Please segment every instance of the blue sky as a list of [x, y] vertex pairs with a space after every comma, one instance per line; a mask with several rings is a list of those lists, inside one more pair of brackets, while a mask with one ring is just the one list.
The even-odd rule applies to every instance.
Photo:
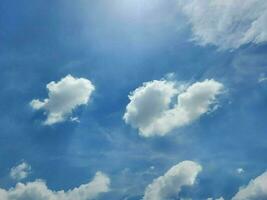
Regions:
[[[242, 196], [237, 194], [241, 185], [248, 188], [250, 180], [261, 176], [267, 169], [266, 144], [267, 88], [267, 44], [267, 29], [263, 22], [267, 15], [267, 6], [264, 0], [249, 0], [243, 4], [238, 1], [230, 1], [224, 4], [222, 0], [216, 0], [215, 6], [208, 0], [198, 1], [130, 0], [120, 1], [90, 0], [62, 1], [23, 0], [15, 1], [2, 0], [0, 4], [0, 67], [1, 71], [0, 126], [0, 196], [5, 200], [13, 199], [5, 194], [19, 182], [24, 184], [33, 183], [38, 179], [44, 180], [48, 188], [54, 191], [69, 190], [97, 179], [95, 173], [100, 172], [99, 178], [110, 179], [109, 189], [101, 191], [96, 199], [125, 200], [153, 199], [147, 188], [161, 176], [169, 180], [165, 172], [187, 159], [201, 166], [202, 170], [198, 172], [192, 184], [182, 184], [181, 190], [170, 194], [164, 185], [157, 195], [158, 200], [171, 199], [197, 199], [217, 198], [232, 199], [235, 195], [238, 200], [256, 199], [261, 200], [267, 199], [267, 193], [251, 196], [245, 192]], [[156, 79], [163, 84], [175, 84], [174, 88], [182, 86], [186, 88], [182, 93], [189, 93], [189, 88], [197, 82], [201, 83], [212, 79], [223, 86], [223, 90], [214, 94], [216, 98], [204, 112], [195, 116], [180, 126], [178, 119], [168, 133], [157, 136], [155, 131], [148, 132], [140, 130], [156, 124], [138, 124], [133, 117], [128, 122], [123, 118], [131, 101], [127, 95], [137, 96], [136, 88], [144, 89]], [[42, 100], [48, 98], [47, 84], [53, 81], [58, 84], [66, 75], [71, 75], [75, 81], [88, 80], [95, 88], [86, 103], [75, 104], [61, 122], [48, 125], [43, 124], [49, 114], [54, 108], [33, 109], [29, 103], [34, 99]], [[14, 178], [9, 174], [22, 163], [26, 163], [27, 167], [22, 167], [26, 173], [25, 177]], [[153, 106], [150, 110], [144, 105], [145, 113], [156, 110]], [[32, 199], [18, 195], [15, 200]], [[78, 122], [70, 120], [70, 116], [79, 118]], [[147, 105], [155, 105], [152, 97]], [[70, 102], [71, 94], [62, 104]], [[192, 110], [199, 99], [194, 99]], [[146, 120], [146, 116], [136, 116]], [[143, 137], [147, 132], [150, 137]], [[239, 168], [244, 171], [238, 173]], [[171, 184], [175, 188], [181, 187]]]

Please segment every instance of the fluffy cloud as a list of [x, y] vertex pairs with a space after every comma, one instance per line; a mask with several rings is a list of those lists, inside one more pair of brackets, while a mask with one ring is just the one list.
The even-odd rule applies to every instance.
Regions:
[[177, 87], [175, 82], [164, 80], [147, 82], [138, 88], [129, 95], [130, 103], [126, 106], [126, 111], [123, 118], [127, 124], [139, 129], [139, 134], [145, 137], [149, 137], [157, 135], [162, 136], [173, 130], [175, 128], [187, 125], [209, 111], [211, 106], [214, 105], [216, 97], [223, 90], [223, 85], [212, 79], [210, 80], [206, 80], [202, 82], [197, 82], [188, 87], [183, 91]]
[[1, 200], [87, 200], [94, 199], [101, 194], [109, 191], [110, 183], [110, 179], [104, 174], [98, 171], [92, 181], [88, 183], [68, 191], [53, 191], [49, 189], [44, 181], [40, 180], [35, 181], [24, 184], [22, 183], [18, 183], [15, 188], [12, 188], [8, 190], [0, 189], [0, 194]]
[[230, 49], [237, 48], [244, 44], [253, 43], [257, 44], [267, 41], [267, 0], [200, 0], [191, 0], [187, 1], [179, 0], [178, 3], [179, 7], [186, 16], [191, 24], [194, 37], [193, 39], [202, 45], [211, 44], [215, 45], [222, 49]]
[[29, 174], [31, 170], [31, 166], [25, 162], [22, 163], [17, 166], [11, 168], [10, 173], [10, 177], [16, 180], [21, 180], [26, 178]]
[[251, 180], [249, 184], [245, 187], [241, 187], [239, 190], [239, 192], [231, 199], [234, 200], [263, 200], [267, 199], [267, 170], [266, 172], [259, 176], [253, 180]]
[[162, 176], [156, 179], [146, 188], [143, 200], [163, 200], [178, 196], [179, 192], [180, 192], [182, 187], [185, 186], [191, 186], [195, 183], [197, 175], [201, 172], [202, 168], [199, 164], [192, 161], [184, 161], [174, 166]]
[[48, 98], [42, 100], [36, 99], [32, 100], [30, 104], [33, 109], [37, 110], [41, 109], [45, 110], [46, 114], [47, 114], [47, 118], [44, 123], [46, 125], [51, 125], [60, 122], [65, 121], [75, 108], [81, 105], [86, 105], [90, 99], [91, 95], [95, 88], [91, 81], [83, 78], [75, 78], [69, 75], [56, 82], [52, 81], [46, 86], [48, 90]]

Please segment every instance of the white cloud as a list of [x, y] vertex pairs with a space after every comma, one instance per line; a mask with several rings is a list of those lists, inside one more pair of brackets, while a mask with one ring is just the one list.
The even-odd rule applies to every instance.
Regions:
[[260, 74], [259, 78], [258, 79], [258, 83], [266, 82], [267, 80], [267, 78], [265, 74]]
[[51, 125], [60, 122], [65, 121], [69, 116], [75, 108], [81, 105], [86, 105], [90, 99], [91, 95], [95, 88], [91, 81], [84, 78], [76, 78], [69, 75], [56, 82], [52, 81], [46, 86], [48, 90], [48, 98], [42, 100], [36, 99], [32, 100], [30, 104], [33, 109], [37, 110], [41, 109], [45, 110], [46, 114], [47, 114], [47, 118], [44, 123], [46, 125]]
[[235, 170], [237, 171], [236, 172], [239, 174], [243, 174], [245, 172], [243, 168], [239, 168]]
[[27, 177], [31, 171], [31, 167], [28, 163], [24, 162], [23, 162], [17, 166], [11, 168], [10, 173], [10, 177], [13, 179], [17, 180], [21, 180], [27, 178]]
[[0, 189], [0, 194], [1, 200], [89, 200], [94, 199], [102, 193], [108, 192], [110, 189], [110, 179], [104, 174], [98, 171], [95, 176], [91, 182], [82, 185], [77, 188], [71, 190], [65, 191], [54, 191], [49, 189], [44, 181], [38, 180], [24, 184], [19, 182], [15, 187], [8, 190]]
[[151, 184], [147, 186], [143, 199], [144, 200], [164, 200], [168, 199], [172, 197], [177, 197], [180, 192], [182, 187], [185, 186], [191, 186], [195, 183], [197, 175], [201, 172], [202, 168], [199, 164], [192, 161], [184, 161], [174, 166], [169, 170], [162, 176], [157, 178]]
[[204, 114], [211, 110], [211, 105], [214, 105], [217, 95], [222, 92], [223, 86], [224, 85], [212, 79], [210, 80], [205, 80], [202, 82], [197, 82], [188, 87], [184, 91], [180, 91], [182, 87], [178, 88], [175, 82], [163, 80], [158, 81], [156, 80], [144, 83], [143, 85], [132, 92], [129, 96], [130, 102], [126, 107], [126, 111], [123, 118], [127, 124], [129, 124], [133, 127], [139, 129], [139, 134], [145, 137], [149, 137], [157, 135], [161, 136], [165, 135], [174, 129], [188, 124], [195, 120]]
[[244, 187], [241, 187], [238, 192], [232, 199], [233, 200], [263, 200], [267, 199], [267, 171], [261, 175], [250, 181], [248, 185]]
[[179, 0], [178, 3], [180, 9], [186, 16], [191, 25], [195, 41], [202, 45], [211, 44], [215, 45], [222, 49], [230, 49], [237, 48], [245, 44], [252, 43], [258, 44], [267, 41], [267, 0], [200, 0], [189, 0], [187, 1]]

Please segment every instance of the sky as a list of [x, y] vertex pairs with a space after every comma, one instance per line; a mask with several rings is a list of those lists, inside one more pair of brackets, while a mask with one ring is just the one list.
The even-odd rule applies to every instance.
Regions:
[[0, 109], [0, 200], [206, 200], [267, 200], [267, 132], [267, 23], [267, 2], [263, 0], [112, 0], [20, 0], [16, 1], [0, 0], [0, 78], [1, 82]]

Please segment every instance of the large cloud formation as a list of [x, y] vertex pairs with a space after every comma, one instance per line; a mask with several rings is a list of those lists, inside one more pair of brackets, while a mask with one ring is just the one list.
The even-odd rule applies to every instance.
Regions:
[[63, 78], [58, 82], [53, 81], [47, 84], [48, 94], [48, 98], [42, 100], [36, 99], [32, 100], [30, 104], [33, 109], [37, 110], [42, 109], [46, 111], [47, 117], [44, 123], [46, 125], [50, 125], [64, 121], [65, 121], [75, 108], [81, 105], [86, 105], [90, 99], [91, 95], [95, 88], [91, 81], [84, 78], [77, 78], [70, 76], [72, 75], [68, 75]]
[[164, 136], [175, 128], [187, 125], [209, 111], [211, 106], [214, 105], [217, 95], [221, 93], [224, 85], [212, 79], [210, 80], [205, 80], [201, 82], [197, 82], [186, 88], [188, 89], [181, 92], [175, 82], [164, 80], [156, 80], [144, 83], [143, 85], [132, 92], [129, 96], [130, 102], [126, 107], [126, 111], [123, 118], [127, 124], [139, 129], [139, 134], [145, 137], [149, 137], [157, 135]]
[[31, 167], [28, 163], [24, 162], [22, 162], [22, 163], [16, 166], [11, 168], [10, 173], [10, 177], [16, 180], [20, 180], [24, 179], [28, 176], [31, 171]]
[[211, 44], [217, 46], [222, 49], [232, 49], [237, 48], [245, 44], [252, 43], [257, 44], [267, 41], [267, 0], [200, 0], [187, 0], [189, 1], [179, 0], [178, 2], [180, 10], [184, 13], [192, 27], [192, 30], [194, 37], [193, 39], [201, 45]]
[[261, 175], [250, 181], [248, 185], [244, 187], [241, 187], [238, 192], [232, 199], [233, 200], [266, 200], [267, 198], [267, 171]]
[[164, 200], [169, 199], [173, 197], [177, 197], [179, 194], [183, 186], [190, 186], [194, 185], [195, 182], [198, 174], [201, 172], [202, 168], [198, 163], [191, 161], [184, 161], [174, 166], [169, 170], [162, 176], [156, 179], [146, 188], [143, 200]]
[[12, 188], [8, 190], [0, 189], [0, 194], [1, 200], [89, 200], [94, 199], [102, 193], [108, 192], [110, 189], [110, 179], [104, 174], [98, 171], [92, 181], [86, 184], [80, 186], [72, 190], [64, 191], [53, 191], [49, 189], [44, 181], [40, 180], [35, 181], [24, 184], [22, 183], [18, 183], [15, 188]]

